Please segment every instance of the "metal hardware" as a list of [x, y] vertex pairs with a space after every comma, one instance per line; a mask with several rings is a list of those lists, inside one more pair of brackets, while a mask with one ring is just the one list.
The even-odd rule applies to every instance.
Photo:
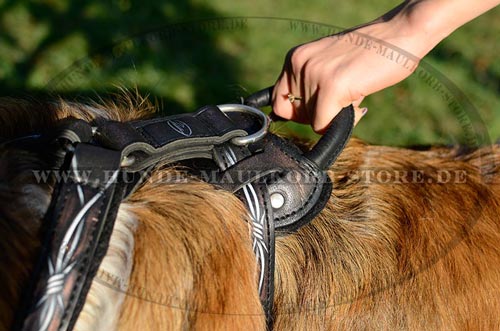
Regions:
[[234, 145], [241, 146], [245, 146], [260, 140], [267, 134], [270, 125], [270, 121], [267, 115], [257, 108], [241, 104], [224, 104], [216, 106], [224, 113], [237, 112], [242, 112], [249, 113], [256, 116], [261, 120], [262, 126], [260, 130], [256, 132], [243, 137], [234, 137], [231, 141]]

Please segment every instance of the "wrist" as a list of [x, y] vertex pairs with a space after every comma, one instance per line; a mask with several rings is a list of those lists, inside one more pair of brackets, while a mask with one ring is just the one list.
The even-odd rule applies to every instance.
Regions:
[[360, 32], [372, 37], [382, 42], [396, 47], [420, 59], [428, 53], [439, 41], [434, 38], [429, 37], [424, 22], [413, 20], [404, 9], [402, 5], [396, 12], [393, 11], [389, 17], [385, 16], [368, 24], [356, 29]]
[[408, 0], [390, 11], [381, 17], [369, 23], [358, 26], [353, 29], [394, 46], [399, 48], [420, 59], [424, 56], [443, 39], [447, 36], [446, 35], [437, 33], [434, 19], [428, 8], [424, 8], [423, 4], [426, 0]]
[[418, 55], [422, 57], [432, 50], [436, 45], [454, 31], [455, 27], [449, 23], [450, 20], [442, 16], [448, 16], [443, 14], [443, 6], [441, 1], [431, 1], [421, 0], [419, 1], [410, 1], [401, 13], [399, 19], [405, 22], [406, 29], [409, 36], [418, 46]]
[[419, 55], [423, 56], [454, 31], [461, 26], [492, 8], [500, 4], [500, 0], [483, 0], [475, 2], [468, 0], [406, 0], [403, 4], [398, 7], [394, 16], [395, 20], [402, 20], [410, 37], [420, 44]]

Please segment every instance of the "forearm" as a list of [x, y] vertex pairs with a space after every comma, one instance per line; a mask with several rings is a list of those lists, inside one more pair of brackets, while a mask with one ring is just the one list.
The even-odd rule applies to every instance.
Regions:
[[[275, 86], [273, 94], [273, 111], [279, 116], [305, 123], [311, 123], [316, 132], [322, 132], [341, 109], [351, 104], [355, 107], [357, 121], [365, 112], [359, 107], [364, 97], [400, 82], [407, 77], [415, 70], [420, 59], [457, 28], [499, 4], [500, 0], [407, 0], [375, 21], [293, 48], [287, 57], [284, 69]], [[289, 94], [300, 97], [302, 101], [290, 101]]]
[[414, 49], [415, 55], [422, 57], [438, 44], [442, 40], [458, 28], [476, 17], [500, 4], [500, 0], [408, 0], [384, 16], [381, 20], [386, 20], [394, 25], [410, 38], [414, 39], [418, 48]]

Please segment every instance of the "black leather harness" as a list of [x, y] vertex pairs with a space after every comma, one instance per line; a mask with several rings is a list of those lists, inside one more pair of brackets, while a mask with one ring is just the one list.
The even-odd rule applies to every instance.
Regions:
[[96, 128], [81, 120], [67, 119], [56, 139], [63, 144], [66, 157], [61, 170], [69, 173], [68, 180], [61, 182], [55, 190], [52, 203], [45, 220], [51, 224], [44, 242], [43, 249], [24, 312], [17, 322], [17, 328], [24, 330], [72, 330], [82, 308], [91, 284], [106, 253], [120, 203], [134, 191], [153, 167], [180, 162], [193, 165], [193, 173], [211, 175], [203, 178], [216, 186], [234, 193], [244, 202], [248, 209], [252, 232], [253, 246], [260, 272], [258, 280], [259, 295], [267, 318], [268, 328], [272, 329], [272, 314], [274, 271], [274, 235], [286, 235], [311, 221], [324, 207], [330, 196], [331, 184], [326, 171], [343, 149], [352, 131], [354, 116], [352, 107], [343, 109], [326, 133], [311, 151], [303, 153], [291, 142], [267, 132], [268, 120], [257, 108], [269, 104], [272, 87], [250, 96], [242, 105], [205, 106], [194, 113], [129, 122], [106, 122]]

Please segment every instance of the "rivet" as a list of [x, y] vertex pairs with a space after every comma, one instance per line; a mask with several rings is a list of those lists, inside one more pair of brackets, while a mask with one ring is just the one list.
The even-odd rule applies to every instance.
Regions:
[[125, 156], [122, 160], [120, 166], [123, 167], [128, 167], [135, 163], [135, 157], [133, 156]]
[[284, 205], [285, 201], [284, 197], [281, 193], [275, 192], [270, 195], [271, 206], [275, 209], [279, 209], [280, 208]]

